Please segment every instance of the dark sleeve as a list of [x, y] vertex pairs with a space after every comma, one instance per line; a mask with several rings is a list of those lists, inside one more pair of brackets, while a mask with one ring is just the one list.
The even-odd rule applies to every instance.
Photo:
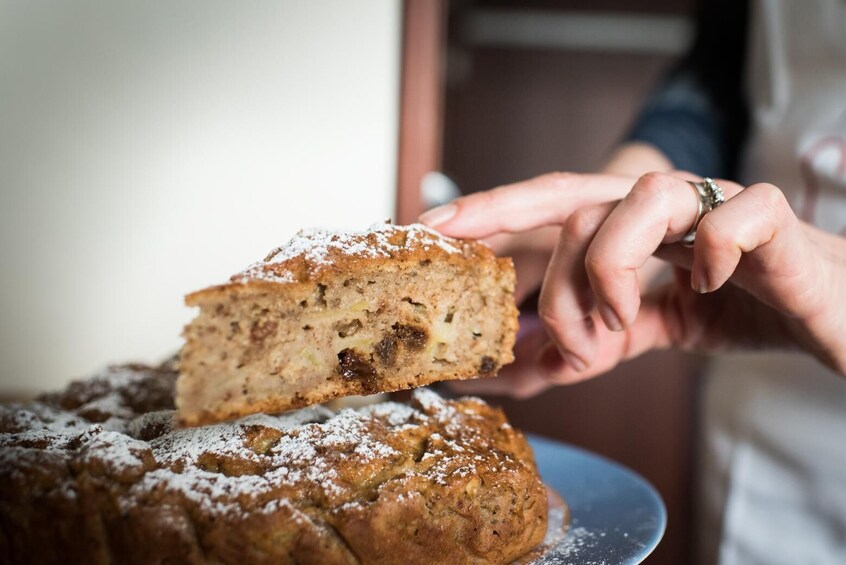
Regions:
[[649, 96], [626, 139], [645, 142], [658, 148], [669, 158], [676, 168], [690, 171], [703, 176], [734, 178], [748, 129], [748, 111], [743, 82], [745, 68], [749, 3], [741, 0], [703, 0], [698, 12], [695, 39], [689, 52]]

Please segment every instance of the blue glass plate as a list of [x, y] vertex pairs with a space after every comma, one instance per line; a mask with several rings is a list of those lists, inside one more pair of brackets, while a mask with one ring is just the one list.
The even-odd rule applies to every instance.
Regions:
[[565, 536], [546, 548], [533, 563], [547, 565], [575, 565], [603, 563], [608, 565], [640, 563], [652, 552], [662, 538], [666, 525], [666, 511], [660, 495], [647, 481], [632, 471], [605, 458], [566, 444], [529, 434], [529, 441], [534, 450], [537, 464], [544, 483], [563, 497], [569, 507], [571, 522]]

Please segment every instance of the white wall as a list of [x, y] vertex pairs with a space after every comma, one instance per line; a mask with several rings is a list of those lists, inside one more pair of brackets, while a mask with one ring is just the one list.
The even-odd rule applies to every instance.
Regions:
[[249, 2], [168, 0], [132, 1], [0, 0], [0, 355], [0, 389], [5, 393], [53, 388], [111, 362], [156, 361], [178, 350], [182, 325], [194, 314], [181, 303], [184, 293], [223, 280], [306, 226], [365, 226], [392, 216], [394, 201], [400, 38], [399, 0], [253, 1]]

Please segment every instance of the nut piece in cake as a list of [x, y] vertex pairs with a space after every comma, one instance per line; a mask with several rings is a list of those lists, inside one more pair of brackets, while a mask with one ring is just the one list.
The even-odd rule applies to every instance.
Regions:
[[511, 362], [517, 324], [513, 293], [515, 277], [511, 259], [496, 258], [489, 248], [477, 242], [447, 238], [421, 225], [400, 226], [378, 224], [363, 232], [305, 231], [226, 283], [187, 295], [186, 304], [201, 308], [198, 317], [185, 328], [186, 343], [182, 351], [176, 400], [181, 424], [196, 425], [262, 412], [278, 412], [352, 394], [369, 394], [417, 387], [441, 380], [493, 376], [502, 365]]

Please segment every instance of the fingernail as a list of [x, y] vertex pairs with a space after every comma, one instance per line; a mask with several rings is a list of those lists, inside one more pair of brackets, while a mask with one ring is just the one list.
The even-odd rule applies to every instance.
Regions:
[[448, 204], [433, 208], [420, 215], [418, 221], [430, 227], [435, 227], [447, 222], [455, 216], [458, 208], [453, 202]]
[[600, 303], [598, 307], [602, 318], [608, 328], [612, 331], [622, 331], [623, 327], [620, 318], [612, 308], [606, 303]]
[[587, 369], [587, 364], [578, 357], [571, 353], [567, 352], [562, 355], [563, 358], [566, 363], [577, 372], [581, 372]]
[[709, 283], [707, 273], [706, 273], [700, 269], [694, 269], [691, 274], [691, 286], [694, 291], [700, 294], [708, 293]]

